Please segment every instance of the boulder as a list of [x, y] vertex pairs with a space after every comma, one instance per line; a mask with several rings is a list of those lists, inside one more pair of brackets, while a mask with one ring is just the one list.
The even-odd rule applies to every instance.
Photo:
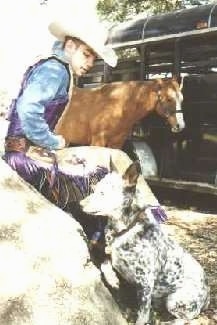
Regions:
[[7, 325], [111, 325], [126, 325], [127, 323], [110, 293], [101, 280], [100, 272], [91, 262], [83, 231], [79, 223], [75, 221], [72, 217], [50, 203], [33, 188], [20, 178], [4, 161], [0, 158], [0, 202], [1, 206], [0, 225], [0, 325]]

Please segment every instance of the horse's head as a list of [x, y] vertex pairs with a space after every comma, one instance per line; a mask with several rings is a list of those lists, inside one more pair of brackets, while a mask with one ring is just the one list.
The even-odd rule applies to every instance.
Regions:
[[161, 116], [167, 120], [171, 127], [172, 132], [180, 132], [185, 126], [182, 109], [181, 105], [183, 100], [183, 96], [181, 90], [181, 88], [178, 83], [176, 79], [172, 78], [171, 79], [163, 80], [159, 79], [155, 80], [155, 88], [157, 100], [155, 107], [155, 111]]

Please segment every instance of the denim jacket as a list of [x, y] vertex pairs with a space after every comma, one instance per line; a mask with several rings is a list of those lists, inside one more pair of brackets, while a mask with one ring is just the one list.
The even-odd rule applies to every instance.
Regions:
[[[53, 102], [63, 99], [68, 99], [69, 74], [64, 65], [60, 62], [54, 59], [50, 59], [35, 67], [32, 71], [21, 96], [18, 97], [16, 103], [16, 109], [21, 123], [22, 129], [26, 137], [35, 144], [52, 150], [57, 148], [59, 143], [57, 136], [52, 132], [52, 128], [48, 124], [45, 118], [45, 110], [46, 106]], [[55, 55], [59, 59], [66, 63], [67, 63], [62, 48], [62, 42], [55, 42], [54, 45], [52, 55]]]

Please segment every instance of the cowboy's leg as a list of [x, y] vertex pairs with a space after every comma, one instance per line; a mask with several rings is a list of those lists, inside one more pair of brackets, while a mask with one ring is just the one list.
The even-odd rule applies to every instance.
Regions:
[[[118, 172], [122, 174], [125, 172], [128, 167], [132, 162], [132, 161], [126, 153], [119, 149], [115, 149], [93, 146], [85, 146], [81, 147], [74, 147], [62, 149], [57, 151], [57, 155], [58, 159], [63, 165], [72, 159], [72, 156], [76, 156], [80, 159], [84, 159], [88, 166], [92, 167], [97, 166], [103, 166], [109, 169], [110, 167], [110, 161], [111, 159]], [[144, 205], [148, 205], [155, 206], [160, 204], [157, 199], [153, 193], [142, 175], [140, 175], [138, 181], [137, 190], [138, 196], [137, 194], [137, 199], [139, 206], [144, 207]]]

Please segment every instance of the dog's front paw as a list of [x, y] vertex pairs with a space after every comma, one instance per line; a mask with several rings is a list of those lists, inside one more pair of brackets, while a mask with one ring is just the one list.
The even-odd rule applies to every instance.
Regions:
[[111, 262], [107, 260], [101, 264], [101, 271], [103, 274], [106, 281], [111, 287], [115, 289], [119, 289], [120, 283], [118, 278], [115, 272], [112, 267]]

